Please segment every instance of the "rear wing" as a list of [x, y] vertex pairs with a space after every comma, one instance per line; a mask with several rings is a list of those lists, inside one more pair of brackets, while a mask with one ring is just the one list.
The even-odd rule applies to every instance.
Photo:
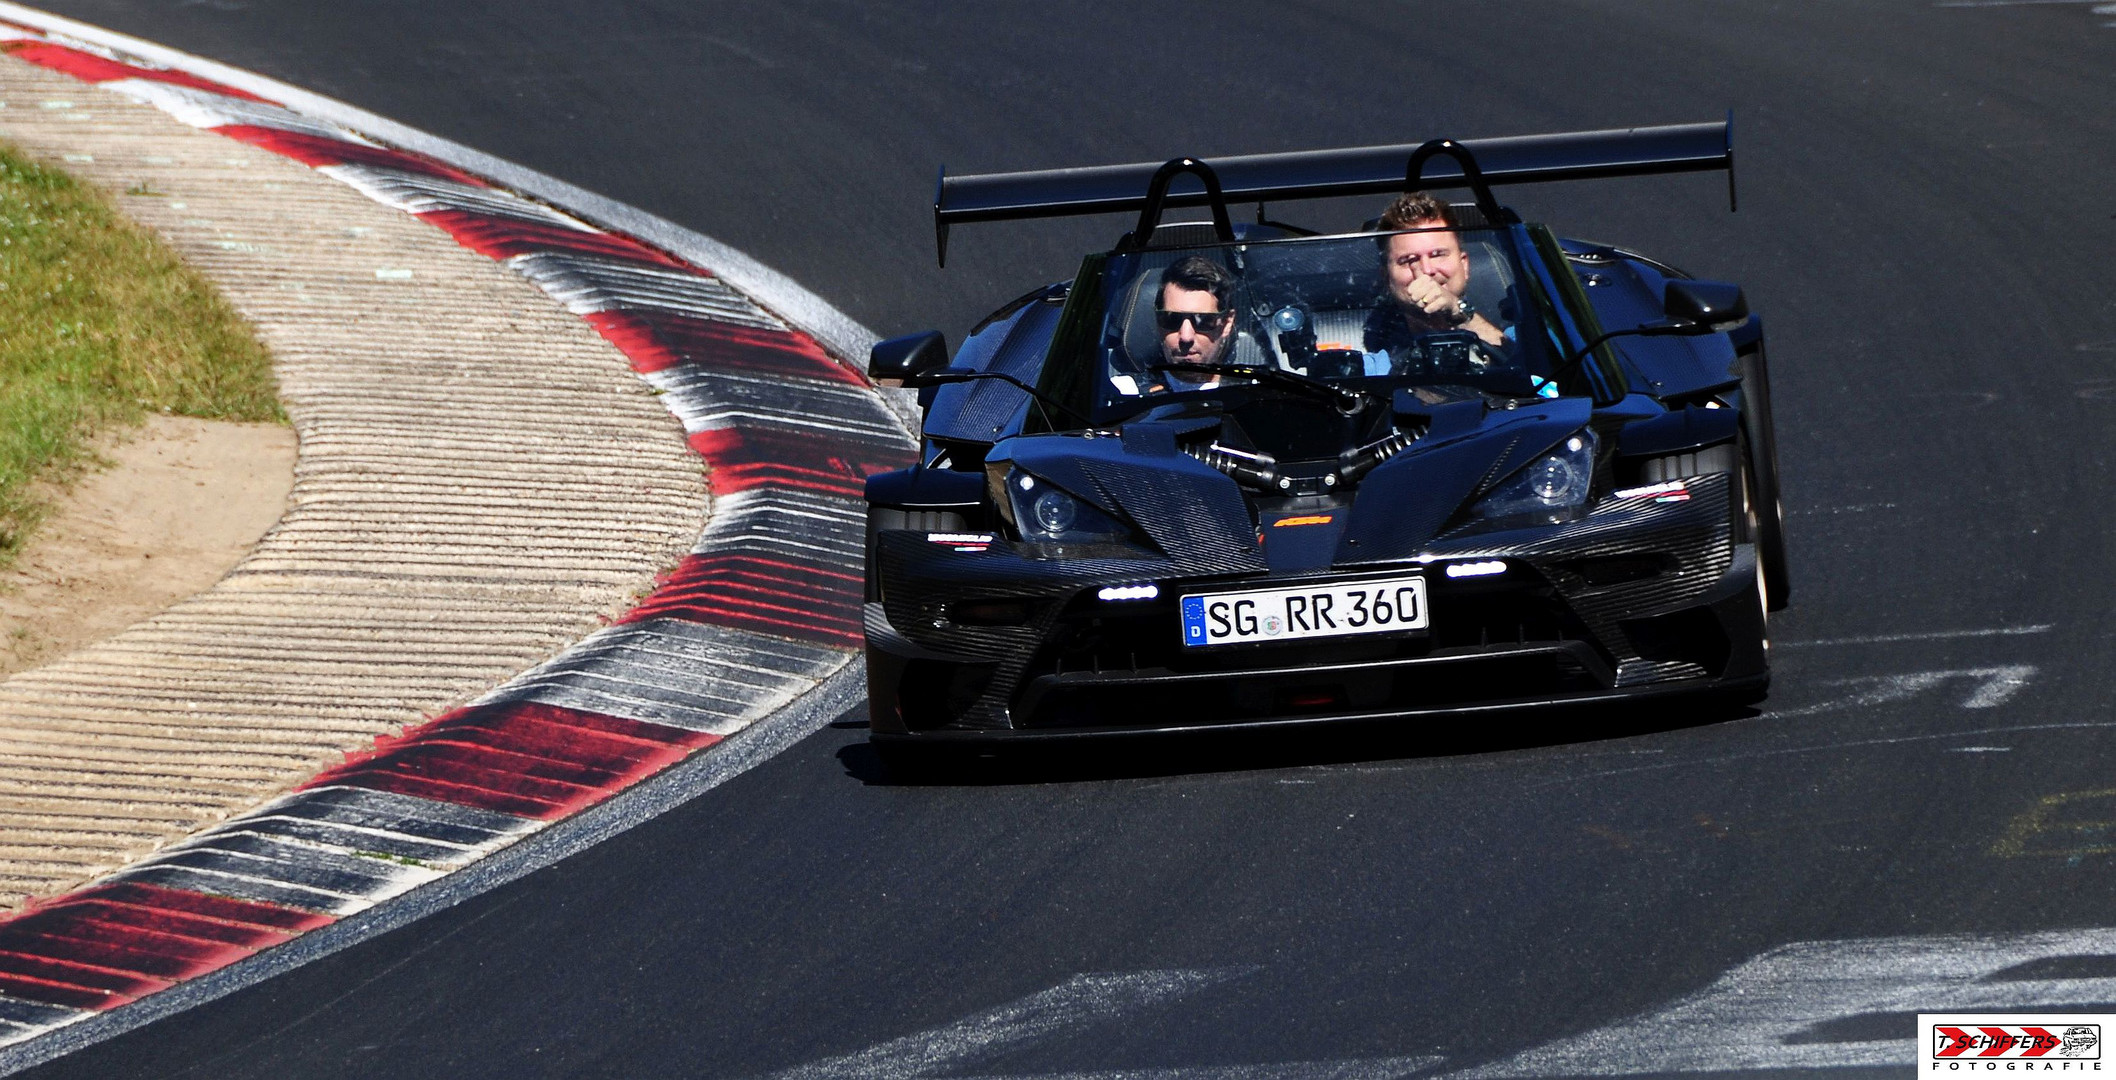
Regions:
[[[943, 266], [949, 229], [953, 224], [1115, 212], [1150, 211], [1154, 220], [1165, 207], [1212, 206], [1222, 222], [1226, 204], [1388, 193], [1421, 188], [1457, 188], [1720, 170], [1727, 171], [1730, 211], [1735, 206], [1731, 111], [1725, 121], [1454, 141], [1438, 154], [1419, 151], [1439, 144], [1406, 144], [1176, 161], [949, 177], [942, 167], [934, 206], [937, 244]], [[1202, 181], [1196, 190], [1167, 191], [1170, 179], [1185, 172]], [[1488, 202], [1488, 191], [1478, 190], [1480, 202]]]

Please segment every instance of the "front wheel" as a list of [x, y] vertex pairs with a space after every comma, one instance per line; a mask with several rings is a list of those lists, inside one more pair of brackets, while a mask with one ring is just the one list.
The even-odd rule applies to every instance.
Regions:
[[1775, 504], [1765, 505], [1758, 497], [1749, 445], [1745, 437], [1690, 452], [1647, 459], [1641, 463], [1641, 479], [1652, 484], [1690, 476], [1727, 475], [1732, 488], [1734, 541], [1753, 545], [1757, 561], [1751, 598], [1759, 652], [1764, 665], [1768, 668], [1770, 611], [1784, 607], [1782, 600], [1774, 604], [1775, 593], [1767, 555], [1776, 521]]
[[[1755, 496], [1756, 487], [1752, 481], [1748, 454], [1744, 446], [1740, 456], [1743, 467], [1734, 470], [1734, 482], [1737, 487], [1738, 523], [1742, 533], [1737, 538], [1751, 543], [1756, 554], [1752, 588], [1749, 593], [1757, 647], [1764, 671], [1768, 673], [1770, 660], [1772, 596], [1768, 565], [1765, 560], [1766, 536], [1765, 530], [1773, 519], [1772, 511], [1776, 507], [1763, 507]], [[1766, 686], [1736, 693], [1744, 705], [1762, 699], [1766, 691]]]
[[1774, 488], [1758, 480], [1760, 462], [1754, 456], [1753, 447], [1745, 438], [1740, 473], [1747, 528], [1747, 537], [1756, 547], [1758, 588], [1767, 612], [1785, 609], [1789, 602], [1782, 508]]
[[1767, 363], [1760, 340], [1753, 349], [1742, 354], [1738, 364], [1741, 375], [1742, 426], [1748, 451], [1746, 464], [1759, 506], [1759, 518], [1756, 536], [1758, 562], [1766, 582], [1767, 609], [1782, 610], [1789, 604], [1790, 586], [1778, 468], [1770, 399]]

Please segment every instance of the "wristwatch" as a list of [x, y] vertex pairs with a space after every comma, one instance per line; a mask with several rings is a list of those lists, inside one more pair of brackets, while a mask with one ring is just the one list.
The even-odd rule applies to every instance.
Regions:
[[1478, 314], [1471, 304], [1465, 299], [1457, 299], [1458, 307], [1452, 316], [1456, 325], [1463, 325], [1475, 318]]

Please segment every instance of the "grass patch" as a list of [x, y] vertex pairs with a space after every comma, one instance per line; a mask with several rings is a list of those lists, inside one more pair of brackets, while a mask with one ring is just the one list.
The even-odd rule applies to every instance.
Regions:
[[0, 143], [0, 568], [11, 563], [47, 509], [44, 495], [73, 476], [98, 433], [138, 423], [150, 412], [239, 421], [284, 421], [267, 355], [249, 327], [213, 287], [149, 232], [124, 217], [105, 193]]

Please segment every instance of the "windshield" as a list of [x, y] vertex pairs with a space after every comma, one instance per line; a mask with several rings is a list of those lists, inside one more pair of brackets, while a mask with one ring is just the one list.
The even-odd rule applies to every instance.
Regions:
[[1264, 367], [1359, 391], [1422, 385], [1465, 386], [1491, 395], [1559, 397], [1560, 387], [1550, 380], [1566, 353], [1547, 299], [1551, 283], [1526, 271], [1525, 232], [1507, 228], [1432, 229], [1159, 249], [1111, 255], [1107, 269], [1101, 357], [1104, 407], [1120, 409], [1173, 395], [1294, 380], [1243, 373]]

